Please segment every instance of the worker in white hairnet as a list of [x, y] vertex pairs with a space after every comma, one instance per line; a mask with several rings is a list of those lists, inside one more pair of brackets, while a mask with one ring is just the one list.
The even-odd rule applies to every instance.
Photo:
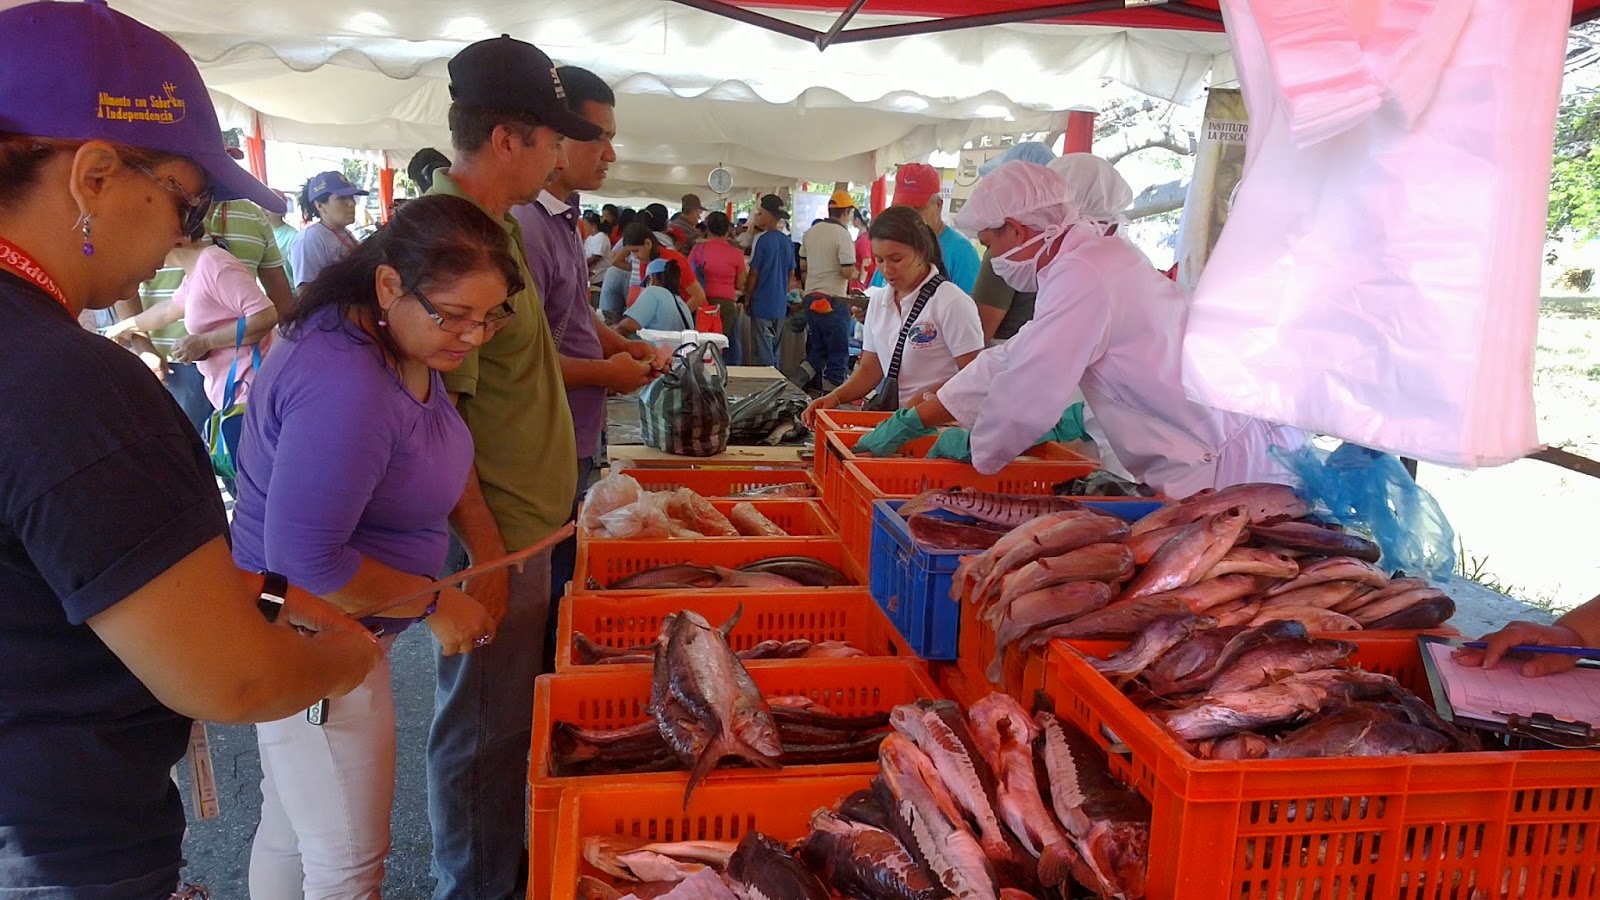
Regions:
[[1012, 161], [981, 180], [957, 218], [957, 227], [986, 245], [997, 273], [1016, 289], [1037, 291], [1036, 317], [1005, 345], [987, 349], [932, 396], [880, 426], [883, 440], [869, 442], [880, 455], [952, 421], [970, 429], [973, 466], [992, 475], [1057, 428], [1079, 384], [1117, 456], [1133, 476], [1172, 498], [1246, 481], [1287, 480], [1289, 475], [1269, 453], [1274, 444], [1292, 450], [1305, 440], [1298, 430], [1210, 408], [1188, 400], [1182, 388], [1180, 355], [1188, 298], [1127, 241], [1100, 233], [1104, 229], [1067, 200], [1071, 190], [1065, 176], [1044, 166]]

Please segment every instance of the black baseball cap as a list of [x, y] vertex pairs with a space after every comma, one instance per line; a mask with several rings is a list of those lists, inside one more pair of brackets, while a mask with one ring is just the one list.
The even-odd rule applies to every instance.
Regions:
[[761, 197], [759, 202], [761, 208], [782, 219], [788, 220], [790, 216], [784, 205], [783, 201], [778, 195], [772, 194], [766, 194]]
[[532, 44], [504, 35], [470, 44], [449, 61], [448, 68], [451, 100], [470, 106], [491, 110], [529, 115], [568, 138], [580, 141], [593, 141], [601, 135], [600, 127], [571, 111], [555, 64], [547, 55]]

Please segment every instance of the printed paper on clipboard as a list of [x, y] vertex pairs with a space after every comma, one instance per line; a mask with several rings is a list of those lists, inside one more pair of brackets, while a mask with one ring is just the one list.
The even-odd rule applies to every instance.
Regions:
[[1441, 713], [1461, 724], [1471, 724], [1462, 720], [1472, 720], [1503, 729], [1507, 721], [1506, 712], [1526, 717], [1542, 714], [1583, 723], [1600, 723], [1600, 669], [1583, 666], [1561, 673], [1535, 678], [1524, 677], [1516, 664], [1504, 664], [1492, 670], [1459, 664], [1452, 656], [1460, 642], [1423, 635], [1418, 639], [1436, 704]]

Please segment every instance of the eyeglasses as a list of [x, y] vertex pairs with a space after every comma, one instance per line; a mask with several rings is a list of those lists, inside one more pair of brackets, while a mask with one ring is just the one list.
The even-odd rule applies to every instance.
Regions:
[[206, 222], [214, 196], [214, 190], [209, 183], [199, 195], [188, 193], [173, 175], [162, 176], [145, 166], [129, 162], [128, 167], [150, 179], [160, 187], [175, 195], [178, 202], [178, 213], [184, 235], [196, 235]]
[[416, 298], [424, 310], [443, 331], [464, 336], [479, 328], [483, 328], [486, 336], [492, 334], [508, 322], [516, 314], [507, 300], [489, 312], [483, 321], [461, 316], [443, 316], [419, 289], [412, 289], [409, 293]]

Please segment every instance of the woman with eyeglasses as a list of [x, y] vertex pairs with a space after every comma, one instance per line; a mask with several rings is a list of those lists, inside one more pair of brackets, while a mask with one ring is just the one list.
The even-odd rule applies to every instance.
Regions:
[[[403, 628], [420, 621], [430, 628], [446, 654], [467, 653], [491, 640], [493, 624], [482, 604], [451, 588], [397, 608], [382, 608], [386, 598], [405, 597], [430, 583], [446, 562], [449, 514], [462, 493], [473, 458], [472, 439], [441, 380], [512, 315], [505, 299], [522, 287], [517, 266], [506, 248], [504, 228], [465, 199], [433, 194], [402, 205], [387, 226], [306, 286], [257, 378], [241, 436], [233, 553], [242, 566], [275, 567], [363, 621], [388, 645]], [[312, 724], [304, 712], [258, 726], [264, 799], [250, 869], [251, 896], [258, 899], [377, 897], [388, 849], [396, 750], [394, 709], [388, 662], [381, 662], [357, 689], [329, 704], [323, 724]]]
[[188, 55], [171, 39], [100, 3], [40, 2], [0, 9], [0, 214], [0, 522], [0, 895], [161, 900], [178, 890], [185, 819], [181, 795], [169, 773], [189, 744], [193, 719], [237, 723], [278, 719], [359, 685], [382, 653], [372, 635], [278, 574], [237, 567], [227, 544], [228, 524], [205, 447], [180, 409], [141, 360], [79, 325], [77, 316], [133, 295], [183, 236], [199, 229], [214, 196], [282, 208], [274, 196], [228, 158], [206, 89]]

